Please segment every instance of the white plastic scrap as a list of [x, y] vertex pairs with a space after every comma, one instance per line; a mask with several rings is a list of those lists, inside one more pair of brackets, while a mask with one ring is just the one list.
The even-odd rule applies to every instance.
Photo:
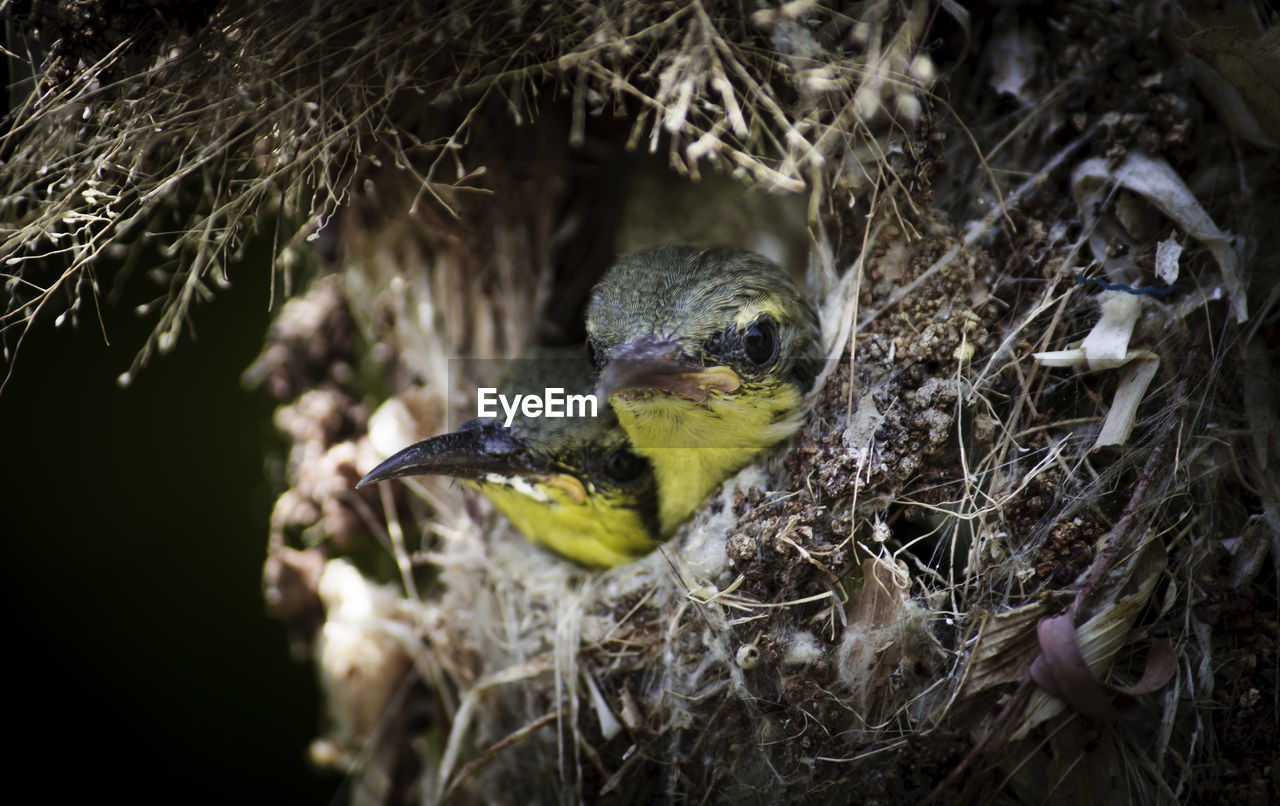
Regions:
[[1155, 257], [1155, 268], [1157, 276], [1167, 285], [1173, 285], [1177, 280], [1179, 273], [1179, 262], [1183, 247], [1174, 238], [1170, 239], [1158, 242]]
[[[1083, 162], [1074, 169], [1071, 182], [1073, 195], [1084, 216], [1086, 228], [1094, 229], [1101, 204], [1108, 199], [1115, 187], [1122, 187], [1142, 197], [1178, 224], [1181, 229], [1205, 245], [1218, 263], [1231, 307], [1237, 322], [1244, 322], [1248, 317], [1246, 293], [1240, 274], [1240, 257], [1231, 234], [1217, 227], [1180, 177], [1166, 161], [1130, 151], [1122, 163], [1112, 172], [1104, 158], [1093, 158]], [[1098, 261], [1107, 259], [1105, 238], [1090, 238], [1091, 249]]]
[[1108, 445], [1119, 445], [1127, 441], [1135, 421], [1138, 407], [1159, 366], [1159, 356], [1148, 350], [1130, 349], [1129, 342], [1142, 307], [1142, 300], [1134, 295], [1116, 291], [1102, 292], [1102, 317], [1077, 349], [1034, 353], [1033, 358], [1042, 365], [1052, 367], [1084, 367], [1092, 372], [1123, 367], [1120, 383], [1105, 421], [1093, 449]]

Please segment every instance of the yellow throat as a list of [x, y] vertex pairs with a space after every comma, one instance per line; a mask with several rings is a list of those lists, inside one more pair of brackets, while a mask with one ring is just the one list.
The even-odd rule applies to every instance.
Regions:
[[609, 495], [597, 489], [588, 492], [577, 478], [565, 473], [543, 477], [492, 478], [474, 483], [512, 522], [527, 538], [583, 565], [605, 567], [631, 563], [653, 550], [660, 543], [653, 541], [638, 507], [623, 496]]
[[651, 461], [658, 487], [659, 530], [662, 537], [667, 538], [702, 505], [709, 494], [726, 478], [752, 462], [761, 452], [796, 433], [803, 421], [802, 397], [790, 384], [775, 382], [744, 387], [735, 395], [712, 390], [704, 403], [654, 392], [631, 392], [615, 395], [610, 401], [619, 421], [630, 438], [635, 452]]

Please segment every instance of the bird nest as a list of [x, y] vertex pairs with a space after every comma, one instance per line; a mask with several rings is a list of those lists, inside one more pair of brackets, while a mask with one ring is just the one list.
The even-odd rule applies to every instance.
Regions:
[[[1274, 75], [1276, 28], [1246, 14], [1231, 35], [1202, 21], [1198, 5], [1060, 3], [1036, 21], [1008, 9], [977, 21], [953, 4], [881, 0], [835, 9], [807, 1], [747, 8], [734, 3], [390, 4], [272, 3], [130, 4], [87, 10], [69, 2], [23, 20], [58, 41], [0, 145], [9, 300], [3, 321], [7, 355], [38, 310], [62, 307], [71, 320], [97, 295], [100, 256], [160, 244], [155, 332], [135, 363], [176, 346], [188, 308], [220, 282], [253, 231], [273, 232], [282, 300], [266, 351], [246, 375], [281, 398], [276, 423], [291, 440], [288, 481], [272, 515], [266, 599], [318, 666], [329, 722], [312, 755], [351, 771], [355, 802], [731, 801], [1036, 802], [1274, 798], [1276, 547], [1280, 525], [1276, 237], [1264, 218], [1276, 195], [1277, 96], [1257, 76]], [[355, 491], [354, 482], [388, 453], [464, 420], [470, 370], [453, 359], [515, 357], [532, 345], [580, 341], [585, 295], [616, 253], [662, 238], [740, 247], [766, 229], [819, 306], [828, 361], [797, 437], [731, 480], [666, 546], [634, 565], [588, 572], [529, 545], [481, 499], [436, 478]], [[667, 221], [635, 223], [668, 206]]]

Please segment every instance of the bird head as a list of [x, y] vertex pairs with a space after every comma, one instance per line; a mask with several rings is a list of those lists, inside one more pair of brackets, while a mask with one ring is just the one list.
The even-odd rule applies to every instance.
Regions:
[[[391, 456], [363, 478], [357, 487], [395, 478], [418, 475], [446, 475], [473, 482], [529, 538], [585, 565], [607, 566], [631, 562], [660, 544], [655, 479], [649, 462], [631, 450], [626, 435], [607, 406], [596, 417], [516, 418], [508, 429], [500, 420], [480, 419], [467, 422], [456, 431], [423, 440]], [[551, 386], [586, 385], [558, 373], [564, 362], [520, 362], [523, 367], [537, 366], [538, 371], [520, 379], [515, 388], [530, 392], [540, 380]], [[589, 367], [579, 360], [573, 374], [580, 378], [589, 375]]]
[[811, 389], [821, 362], [817, 316], [782, 268], [756, 253], [666, 245], [620, 258], [592, 292], [586, 317], [592, 361], [599, 373], [598, 393], [612, 401], [651, 401], [653, 410], [666, 409], [664, 396], [713, 410], [717, 399], [765, 405], [784, 392], [790, 409]]

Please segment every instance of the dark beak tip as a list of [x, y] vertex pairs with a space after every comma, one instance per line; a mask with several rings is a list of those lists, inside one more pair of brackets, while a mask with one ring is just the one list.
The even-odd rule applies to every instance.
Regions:
[[384, 463], [373, 469], [356, 482], [355, 489], [360, 489], [371, 486], [393, 477], [385, 472], [383, 465], [387, 463]]
[[362, 477], [355, 485], [355, 489], [360, 489], [407, 474], [401, 471], [411, 466], [415, 450], [419, 446], [415, 445], [400, 451], [382, 462]]
[[527, 450], [523, 443], [505, 428], [468, 428], [423, 440], [397, 452], [373, 469], [356, 483], [355, 490], [381, 482], [410, 476], [439, 475], [476, 479], [488, 472], [511, 474], [531, 470]]

